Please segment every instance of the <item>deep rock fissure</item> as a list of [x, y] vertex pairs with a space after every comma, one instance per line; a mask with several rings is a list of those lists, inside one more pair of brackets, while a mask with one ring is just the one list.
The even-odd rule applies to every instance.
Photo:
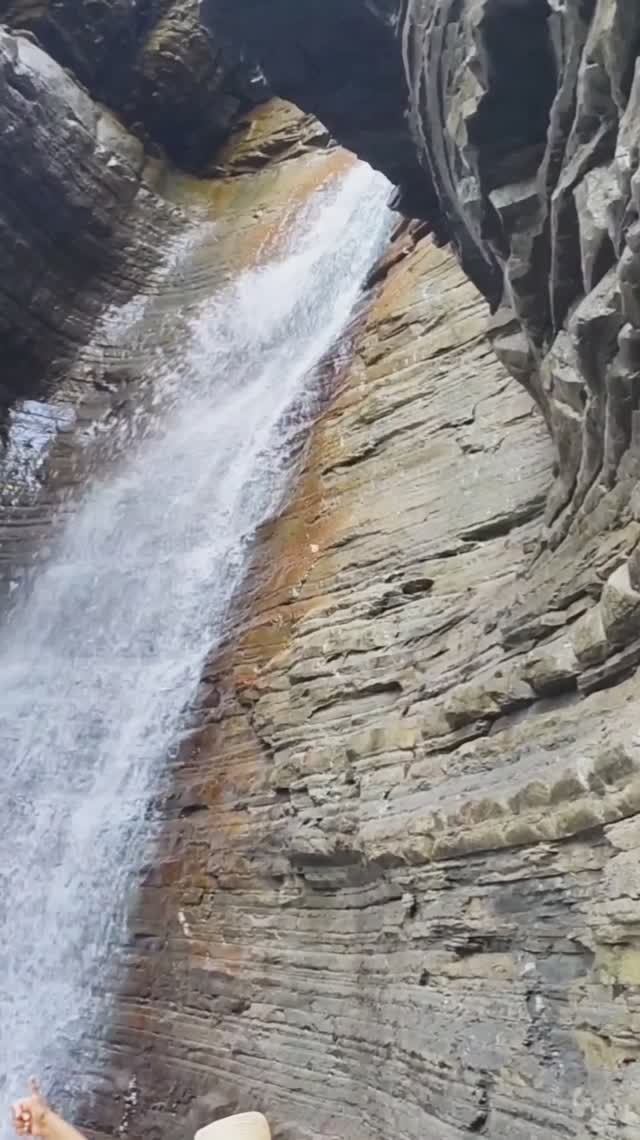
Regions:
[[488, 88], [469, 127], [470, 141], [478, 148], [480, 174], [486, 193], [502, 185], [527, 179], [536, 173], [545, 150], [550, 111], [556, 92], [557, 81], [548, 25], [550, 10], [547, 0], [491, 0], [486, 6], [485, 14], [479, 29], [487, 59]]

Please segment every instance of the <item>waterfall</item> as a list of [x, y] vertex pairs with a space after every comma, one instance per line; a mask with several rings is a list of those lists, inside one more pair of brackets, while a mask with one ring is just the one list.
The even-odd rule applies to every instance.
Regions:
[[63, 1081], [71, 1058], [109, 1012], [100, 1005], [100, 982], [114, 946], [122, 944], [133, 882], [150, 850], [149, 807], [185, 711], [196, 692], [203, 663], [222, 635], [232, 596], [241, 584], [257, 526], [279, 508], [291, 470], [293, 444], [314, 410], [314, 368], [343, 331], [388, 230], [387, 183], [368, 169], [358, 165], [315, 197], [289, 234], [284, 249], [272, 262], [253, 269], [190, 311], [179, 349], [166, 348], [153, 378], [159, 412], [133, 440], [127, 454], [98, 479], [66, 521], [51, 554], [6, 624], [0, 648], [0, 1083], [2, 1103], [21, 1091], [30, 1072], [40, 1073], [45, 1083]]

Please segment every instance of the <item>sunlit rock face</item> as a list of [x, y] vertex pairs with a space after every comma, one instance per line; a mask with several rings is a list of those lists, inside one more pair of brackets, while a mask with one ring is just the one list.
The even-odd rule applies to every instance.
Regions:
[[[127, 961], [108, 982], [115, 1012], [110, 1052], [87, 1078], [91, 1094], [82, 1122], [107, 1135], [190, 1136], [198, 1125], [239, 1107], [264, 1109], [281, 1140], [455, 1140], [476, 1133], [494, 1140], [556, 1140], [557, 1136], [634, 1140], [640, 1129], [638, 986], [640, 799], [637, 668], [640, 661], [640, 501], [637, 493], [639, 8], [634, 2], [514, 2], [238, 0], [201, 5], [109, 5], [78, 18], [78, 6], [15, 3], [0, 9], [10, 28], [0, 34], [0, 199], [4, 413], [0, 560], [6, 580], [42, 544], [60, 493], [96, 474], [89, 439], [134, 414], [144, 395], [135, 339], [114, 349], [100, 322], [117, 306], [141, 298], [158, 339], [179, 336], [181, 308], [272, 250], [287, 214], [351, 162], [344, 152], [326, 149], [329, 132], [390, 175], [407, 216], [373, 279], [367, 309], [327, 370], [337, 390], [316, 426], [288, 507], [264, 529], [233, 632], [204, 672], [194, 737], [180, 752], [158, 857], [135, 904]], [[219, 226], [215, 243], [202, 242], [197, 276], [179, 283], [163, 274], [161, 255], [196, 217]], [[318, 119], [280, 104], [249, 110], [265, 93], [254, 58], [275, 89]]]
[[[550, 443], [532, 398], [507, 373], [485, 340], [484, 302], [449, 255], [412, 225], [399, 233], [378, 275], [378, 291], [355, 341], [356, 354], [335, 400], [315, 429], [298, 486], [285, 512], [264, 531], [234, 634], [204, 672], [200, 706], [202, 727], [184, 756], [167, 809], [163, 854], [144, 886], [132, 933], [129, 978], [116, 1012], [112, 1081], [124, 1091], [133, 1080], [141, 1093], [134, 1125], [137, 1136], [185, 1134], [212, 1116], [257, 1105], [273, 1120], [276, 1135], [297, 1140], [461, 1139], [474, 1131], [497, 1140], [550, 1140], [560, 1134], [620, 1136], [621, 1121], [636, 1122], [635, 944], [640, 756], [637, 731], [636, 641], [622, 648], [637, 612], [623, 565], [640, 532], [631, 519], [606, 531], [581, 528], [548, 561], [537, 545], [550, 469]], [[90, 1120], [116, 1128], [123, 1107], [102, 1096]]]
[[[555, 444], [557, 478], [549, 498], [546, 520], [552, 544], [561, 540], [577, 514], [590, 514], [614, 484], [636, 450], [632, 418], [638, 402], [638, 191], [640, 7], [630, 0], [554, 3], [547, 0], [492, 0], [455, 4], [447, 0], [316, 5], [283, 1], [269, 5], [233, 2], [225, 10], [228, 20], [259, 56], [273, 84], [329, 122], [334, 133], [405, 187], [408, 211], [429, 219], [438, 237], [451, 242], [464, 269], [487, 298], [494, 313], [491, 334], [496, 353], [539, 404]], [[403, 118], [386, 137], [375, 129], [378, 122], [391, 122], [400, 100]], [[416, 180], [415, 158], [423, 174]]]

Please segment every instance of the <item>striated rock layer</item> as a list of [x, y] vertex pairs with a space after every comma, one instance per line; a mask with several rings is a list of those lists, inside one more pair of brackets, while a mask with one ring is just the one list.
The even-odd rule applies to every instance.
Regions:
[[142, 178], [145, 156], [142, 147], [107, 110], [94, 103], [83, 88], [30, 39], [0, 29], [0, 215], [2, 287], [0, 298], [0, 329], [3, 339], [3, 369], [0, 384], [0, 413], [16, 395], [34, 394], [42, 385], [53, 387], [65, 363], [86, 340], [98, 314], [107, 299], [124, 299], [141, 286], [157, 258], [156, 245], [170, 236], [172, 221], [160, 202], [153, 202]]
[[10, 27], [28, 33], [92, 95], [122, 116], [124, 123], [148, 143], [160, 146], [179, 166], [202, 170], [229, 136], [239, 116], [266, 98], [265, 84], [243, 52], [224, 35], [213, 17], [205, 24], [197, 0], [148, 0], [144, 5], [121, 0], [0, 0], [0, 19]]
[[[376, 276], [377, 291], [340, 392], [316, 428], [293, 501], [262, 536], [236, 635], [202, 678], [201, 730], [180, 755], [161, 848], [137, 906], [126, 963], [114, 963], [115, 1024], [111, 1049], [87, 1123], [104, 1133], [156, 1138], [183, 1133], [219, 1112], [259, 1104], [289, 1140], [458, 1140], [472, 1132], [498, 1140], [640, 1136], [638, 863], [640, 788], [636, 669], [640, 661], [640, 500], [638, 496], [638, 126], [640, 10], [634, 0], [468, 0], [352, 0], [88, 5], [81, 21], [77, 5], [0, 3], [0, 135], [4, 450], [0, 502], [0, 562], [7, 575], [44, 538], [56, 494], [84, 479], [94, 460], [86, 438], [138, 408], [149, 366], [132, 341], [114, 347], [99, 323], [107, 306], [138, 297], [160, 344], [196, 299], [271, 247], [294, 205], [350, 160], [340, 151], [316, 155], [329, 142], [325, 128], [279, 104], [237, 119], [265, 91], [247, 60], [259, 57], [273, 85], [393, 177], [404, 212], [428, 223], [404, 225]], [[219, 225], [215, 248], [203, 238], [198, 276], [185, 282], [162, 276], [174, 239], [214, 218]], [[51, 459], [34, 479], [18, 443], [50, 416]], [[217, 180], [186, 178], [148, 148], [156, 145]], [[452, 247], [478, 291], [427, 233]], [[485, 336], [486, 299], [494, 309], [491, 346]]]
[[429, 220], [440, 241], [451, 241], [466, 272], [482, 291], [494, 310], [491, 333], [498, 356], [539, 403], [554, 441], [557, 478], [549, 498], [546, 519], [551, 544], [560, 542], [575, 517], [589, 514], [619, 477], [624, 460], [636, 446], [635, 429], [639, 398], [639, 198], [640, 8], [634, 0], [466, 0], [385, 0], [318, 4], [279, 0], [267, 6], [258, 0], [222, 4], [230, 26], [252, 46], [277, 88], [327, 121], [335, 134], [360, 154], [381, 167], [403, 188], [404, 209]]
[[242, 52], [201, 21], [198, 3], [185, 0], [138, 5], [130, 3], [26, 3], [21, 0], [0, 0], [0, 224], [1, 246], [0, 333], [3, 339], [3, 367], [0, 379], [0, 445], [6, 432], [6, 409], [16, 397], [54, 391], [77, 352], [85, 345], [104, 306], [141, 292], [178, 225], [171, 209], [153, 192], [148, 170], [150, 154], [163, 161], [167, 156], [183, 169], [204, 171], [248, 111], [266, 98], [266, 87]]
[[[0, 108], [7, 129], [0, 140], [0, 169], [5, 161], [12, 174], [0, 185], [0, 228], [5, 226], [1, 257], [7, 269], [0, 307], [4, 354], [0, 388], [0, 596], [15, 584], [45, 541], [51, 520], [65, 500], [126, 443], [128, 426], [144, 410], [154, 369], [152, 353], [161, 354], [168, 338], [175, 349], [193, 307], [272, 243], [290, 194], [300, 193], [305, 178], [308, 190], [349, 156], [332, 148], [324, 128], [291, 106], [275, 99], [235, 121], [233, 142], [216, 152], [215, 177], [191, 177], [164, 157], [152, 158], [137, 138], [28, 38], [0, 31], [0, 54], [6, 50], [6, 97]], [[200, 247], [195, 275], [175, 272], [181, 249], [191, 241]], [[12, 147], [25, 161], [11, 166]], [[300, 158], [299, 169], [286, 160]]]
[[[287, 510], [263, 535], [238, 637], [202, 678], [202, 731], [181, 759], [168, 809], [162, 856], [147, 881], [134, 919], [127, 982], [119, 991], [112, 1057], [114, 1083], [139, 1095], [129, 1128], [139, 1136], [183, 1134], [217, 1113], [257, 1105], [273, 1118], [276, 1136], [300, 1140], [457, 1140], [473, 1132], [498, 1140], [635, 1136], [640, 1126], [637, 1007], [640, 767], [634, 649], [611, 648], [634, 606], [624, 563], [640, 532], [632, 518], [592, 530], [566, 541], [564, 563], [533, 557], [548, 480], [550, 444], [531, 397], [509, 378], [484, 339], [483, 302], [450, 258], [414, 227], [403, 228], [379, 274], [383, 278], [343, 388], [315, 431], [299, 485]], [[122, 1109], [100, 1098], [91, 1122], [114, 1129]], [[592, 602], [608, 578], [600, 605]]]

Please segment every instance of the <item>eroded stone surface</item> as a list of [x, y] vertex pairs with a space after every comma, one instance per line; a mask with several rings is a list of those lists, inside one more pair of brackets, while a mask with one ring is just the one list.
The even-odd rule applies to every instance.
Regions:
[[[0, 328], [3, 338], [3, 373], [0, 391], [0, 408], [16, 396], [37, 393], [45, 374], [54, 382], [58, 360], [66, 361], [86, 339], [106, 298], [123, 300], [142, 284], [157, 259], [157, 245], [171, 236], [171, 212], [151, 199], [142, 179], [144, 151], [106, 110], [96, 105], [78, 83], [29, 39], [0, 29], [0, 203], [1, 263]], [[122, 262], [133, 247], [128, 273], [122, 273]]]
[[[288, 207], [354, 159], [330, 145], [323, 128], [288, 104], [274, 99], [237, 123], [233, 144], [217, 153], [215, 178], [195, 178], [145, 154], [139, 142], [31, 41], [5, 33], [6, 52], [24, 52], [13, 60], [23, 85], [30, 81], [39, 97], [17, 123], [21, 102], [5, 101], [4, 110], [17, 117], [8, 121], [5, 157], [8, 162], [13, 126], [30, 158], [0, 190], [0, 219], [14, 217], [15, 229], [7, 231], [1, 255], [7, 265], [6, 292], [0, 299], [0, 319], [5, 335], [0, 401], [0, 599], [16, 585], [47, 539], [50, 522], [73, 509], [74, 493], [127, 446], [129, 424], [142, 419], [155, 369], [152, 357], [184, 336], [191, 309], [226, 283], [230, 276], [272, 249]], [[71, 141], [59, 133], [53, 160], [47, 128], [68, 129]], [[198, 244], [189, 272], [179, 268], [186, 247]]]
[[[453, 4], [443, 1], [268, 5], [234, 0], [233, 10], [276, 83], [401, 185], [403, 207], [447, 240], [495, 309], [490, 340], [516, 386], [488, 346], [482, 299], [419, 227], [405, 227], [374, 277], [380, 287], [343, 390], [315, 432], [297, 493], [284, 516], [265, 529], [235, 644], [205, 670], [201, 695], [202, 728], [181, 752], [162, 848], [135, 916], [131, 947], [112, 978], [119, 999], [111, 1060], [88, 1121], [103, 1132], [188, 1136], [211, 1116], [260, 1103], [284, 1140], [457, 1140], [473, 1131], [496, 1140], [550, 1140], [560, 1135], [632, 1140], [640, 1134], [638, 1059], [638, 874], [640, 785], [636, 671], [640, 662], [640, 583], [638, 478], [639, 8], [629, 0]], [[116, 361], [90, 346], [104, 302], [137, 293], [171, 305], [156, 274], [158, 254], [195, 211], [223, 219], [226, 254], [216, 261], [204, 242], [201, 285], [206, 290], [269, 248], [284, 195], [308, 195], [320, 168], [259, 182], [254, 170], [328, 144], [326, 131], [291, 111], [253, 115], [210, 168], [227, 181], [187, 180], [157, 160], [86, 89], [117, 106], [141, 135], [170, 145], [184, 127], [184, 162], [202, 158], [229, 128], [223, 97], [206, 123], [192, 114], [227, 89], [213, 32], [225, 6], [150, 5], [146, 26], [132, 28], [133, 5], [115, 4], [77, 21], [77, 5], [3, 5], [4, 17], [36, 33], [74, 78], [26, 35], [0, 33], [0, 219], [5, 273], [0, 318], [7, 348], [2, 401], [47, 388], [62, 402], [14, 406], [12, 431], [56, 435], [55, 470], [68, 482], [77, 437], [132, 402], [143, 360]], [[14, 512], [13, 488], [5, 482], [0, 539], [7, 564], [39, 537], [48, 502]], [[553, 438], [557, 479], [547, 496], [552, 458], [538, 404]], [[125, 1104], [134, 1077], [140, 1094], [132, 1118]], [[102, 72], [122, 47], [122, 72]]]
[[175, 162], [190, 169], [203, 169], [228, 137], [239, 115], [266, 98], [266, 87], [255, 67], [245, 59], [241, 45], [234, 44], [223, 34], [212, 11], [209, 22], [202, 21], [199, 0], [152, 0], [142, 6], [129, 0], [61, 0], [0, 0], [0, 17], [8, 26], [31, 33], [45, 50], [87, 88], [93, 98], [102, 101], [123, 117], [124, 121], [148, 143], [157, 142]]
[[[640, 308], [638, 304], [639, 192], [640, 9], [634, 0], [567, 0], [479, 0], [460, 4], [447, 0], [321, 5], [280, 0], [266, 7], [257, 0], [222, 4], [228, 22], [260, 58], [274, 84], [329, 123], [333, 132], [402, 186], [407, 211], [428, 219], [439, 239], [451, 242], [466, 272], [484, 293], [495, 314], [491, 338], [499, 358], [540, 404], [555, 445], [558, 476], [548, 501], [547, 519], [552, 543], [561, 542], [576, 516], [590, 512], [620, 476], [621, 466], [636, 445], [633, 424], [638, 402]], [[402, 124], [391, 116], [401, 102], [407, 116]], [[396, 72], [400, 58], [404, 68], [404, 83]]]
[[[3, 373], [0, 383], [0, 444], [6, 436], [5, 409], [16, 396], [31, 396], [54, 389], [75, 352], [88, 340], [97, 316], [108, 303], [122, 301], [142, 289], [174, 233], [170, 209], [150, 192], [144, 166], [152, 150], [160, 160], [167, 155], [183, 168], [204, 170], [240, 123], [244, 113], [266, 98], [266, 87], [255, 69], [221, 32], [202, 22], [199, 3], [184, 0], [139, 5], [131, 2], [75, 4], [5, 0], [0, 5], [0, 182], [0, 232], [2, 239], [0, 306], [0, 332], [3, 338]], [[272, 156], [255, 159], [257, 168]]]
[[[596, 572], [619, 592], [619, 568], [638, 533], [620, 519], [592, 560], [589, 533], [566, 545], [565, 568], [550, 551], [533, 558], [548, 477], [548, 440], [531, 399], [504, 372], [484, 340], [482, 302], [451, 260], [424, 238], [400, 235], [344, 388], [315, 433], [299, 487], [285, 515], [265, 530], [237, 643], [206, 671], [202, 692], [203, 729], [180, 759], [161, 859], [146, 883], [130, 950], [128, 979], [118, 1007], [113, 1064], [116, 1083], [124, 1089], [134, 1074], [141, 1094], [135, 1134], [173, 1133], [187, 1104], [190, 1122], [257, 1102], [273, 1119], [277, 1136], [300, 1140], [462, 1137], [476, 1131], [494, 1139], [635, 1135], [637, 1120], [636, 931], [640, 751], [634, 666], [590, 685], [593, 662], [616, 658], [605, 603], [594, 608]], [[119, 1107], [99, 1100], [93, 1122], [117, 1124]], [[588, 616], [594, 632], [577, 637]]]

